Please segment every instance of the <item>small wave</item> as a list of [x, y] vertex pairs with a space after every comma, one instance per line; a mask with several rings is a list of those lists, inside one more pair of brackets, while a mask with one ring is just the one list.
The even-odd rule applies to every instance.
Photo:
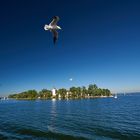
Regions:
[[97, 128], [95, 129], [94, 130], [95, 134], [99, 136], [101, 136], [108, 137], [113, 139], [128, 140], [133, 140], [131, 139], [136, 140], [140, 140], [140, 135], [138, 134], [134, 134], [133, 132], [133, 134], [125, 132], [126, 133], [115, 130], [112, 129], [111, 131], [111, 129]]
[[19, 129], [17, 133], [21, 135], [32, 136], [32, 137], [43, 138], [53, 139], [62, 140], [88, 140], [86, 138], [73, 136], [61, 133], [58, 133], [50, 131], [44, 132], [44, 131], [29, 129], [21, 129], [20, 131]]

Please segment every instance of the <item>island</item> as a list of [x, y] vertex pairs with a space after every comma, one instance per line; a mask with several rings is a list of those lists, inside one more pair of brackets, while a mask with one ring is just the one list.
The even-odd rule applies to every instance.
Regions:
[[52, 90], [44, 89], [43, 89], [40, 91], [39, 92], [35, 90], [30, 90], [26, 91], [16, 94], [12, 94], [8, 96], [8, 98], [15, 99], [24, 99], [22, 100], [26, 99], [30, 100], [37, 99], [74, 99], [91, 98], [95, 98], [108, 97], [112, 97], [112, 95], [109, 89], [99, 88], [98, 87], [96, 84], [91, 84], [87, 87], [84, 86], [80, 87], [74, 87], [74, 86], [68, 89], [62, 88], [58, 89], [54, 88]]

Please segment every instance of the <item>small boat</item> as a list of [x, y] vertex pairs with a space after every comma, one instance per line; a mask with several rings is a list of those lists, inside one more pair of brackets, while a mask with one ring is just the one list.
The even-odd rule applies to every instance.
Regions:
[[115, 94], [114, 98], [116, 99], [117, 98], [117, 94]]

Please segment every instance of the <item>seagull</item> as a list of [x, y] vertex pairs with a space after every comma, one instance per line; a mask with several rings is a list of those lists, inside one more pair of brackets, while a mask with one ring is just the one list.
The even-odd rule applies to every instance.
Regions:
[[48, 31], [52, 32], [53, 36], [53, 40], [54, 44], [55, 44], [58, 38], [58, 34], [57, 30], [60, 30], [62, 28], [59, 26], [57, 26], [57, 22], [59, 21], [59, 17], [58, 16], [54, 16], [52, 21], [48, 26], [47, 23], [44, 27], [45, 30], [50, 30]]

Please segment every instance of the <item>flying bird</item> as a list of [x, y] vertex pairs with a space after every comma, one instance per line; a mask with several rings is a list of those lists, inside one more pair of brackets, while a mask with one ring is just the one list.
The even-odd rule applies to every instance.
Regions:
[[59, 26], [57, 26], [57, 22], [59, 21], [59, 17], [58, 16], [54, 16], [52, 21], [48, 26], [47, 23], [44, 27], [45, 30], [50, 30], [48, 31], [52, 32], [53, 36], [53, 40], [54, 44], [55, 44], [58, 38], [58, 34], [57, 30], [60, 30], [62, 28]]

